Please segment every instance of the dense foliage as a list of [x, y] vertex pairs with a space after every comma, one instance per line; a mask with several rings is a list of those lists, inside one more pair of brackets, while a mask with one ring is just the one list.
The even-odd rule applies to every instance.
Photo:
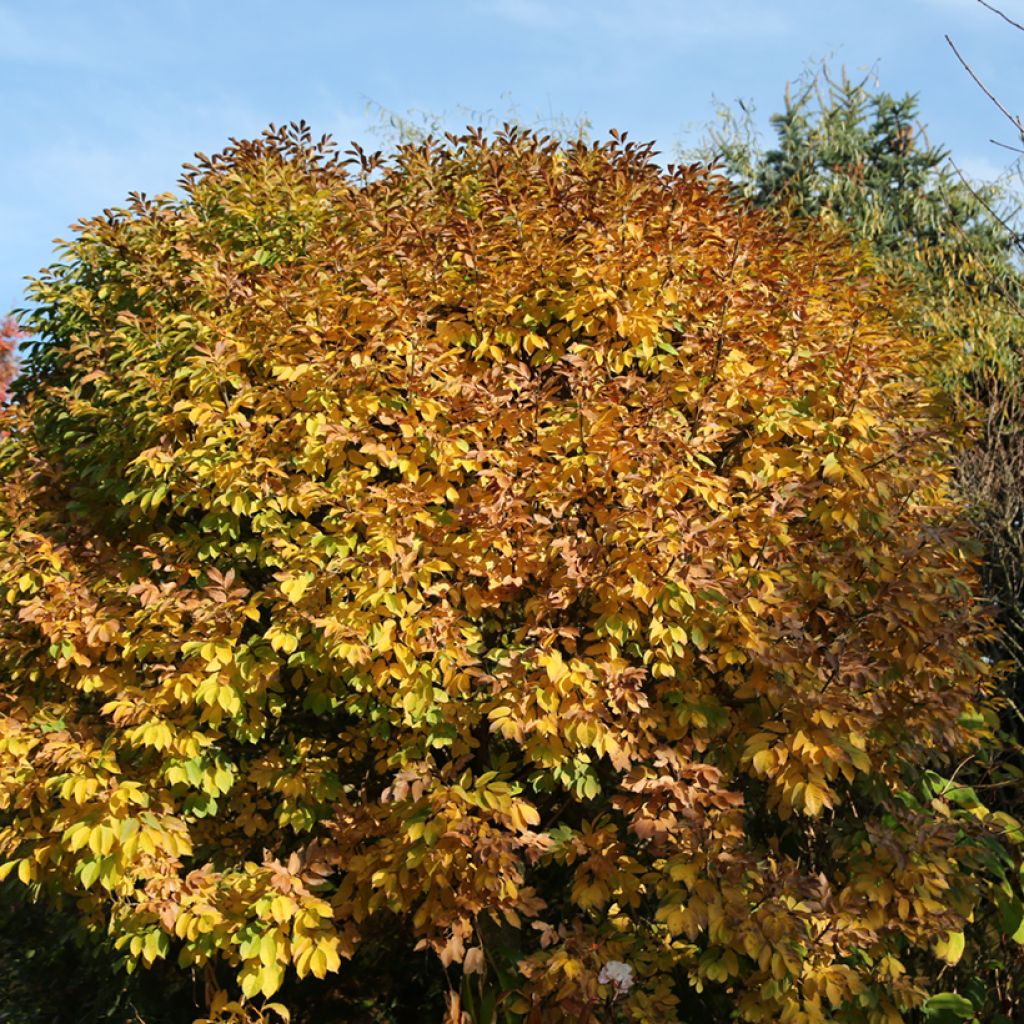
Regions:
[[[975, 801], [982, 791], [988, 804], [1020, 813], [1024, 692], [1024, 397], [1021, 358], [1024, 317], [1024, 282], [1021, 277], [1020, 197], [1009, 182], [981, 185], [970, 182], [952, 163], [946, 150], [929, 141], [912, 95], [900, 98], [843, 77], [837, 80], [824, 68], [806, 77], [794, 91], [787, 90], [784, 109], [773, 117], [775, 147], [762, 150], [748, 112], [724, 110], [701, 155], [724, 164], [738, 191], [760, 206], [782, 208], [797, 216], [839, 224], [870, 245], [883, 269], [913, 294], [910, 328], [947, 346], [937, 377], [967, 422], [974, 421], [973, 442], [957, 452], [956, 485], [970, 512], [973, 534], [984, 549], [983, 596], [992, 604], [1000, 627], [987, 652], [1000, 668], [1000, 702], [1005, 708], [1001, 746], [962, 765], [959, 778]], [[1024, 988], [1024, 967], [1017, 944], [1004, 941], [961, 961], [959, 983], [970, 986], [979, 1018], [987, 1021], [1000, 1010], [1022, 1014], [1005, 995]], [[986, 911], [999, 917], [1004, 911], [998, 902]], [[1001, 886], [1005, 880], [1005, 864], [995, 870]]]
[[946, 343], [950, 335], [958, 341], [939, 365], [942, 382], [967, 416], [976, 417], [981, 427], [976, 443], [959, 452], [957, 469], [963, 495], [972, 509], [975, 532], [988, 551], [983, 570], [986, 591], [994, 602], [1001, 628], [994, 656], [1008, 661], [1008, 695], [1024, 709], [1024, 443], [1024, 403], [1022, 363], [1024, 284], [1021, 274], [1020, 194], [999, 184], [973, 184], [951, 163], [948, 151], [930, 141], [919, 122], [916, 97], [893, 95], [821, 69], [787, 92], [783, 110], [772, 116], [775, 146], [763, 150], [747, 114], [724, 109], [700, 156], [720, 162], [742, 193], [758, 205], [781, 207], [800, 217], [824, 219], [847, 228], [853, 236], [870, 244], [882, 267], [915, 295], [912, 329]]
[[[622, 142], [564, 146], [516, 131], [401, 147], [393, 157], [339, 156], [293, 125], [188, 168], [181, 197], [142, 198], [88, 222], [33, 290], [35, 343], [0, 445], [0, 862], [8, 879], [74, 900], [87, 925], [108, 932], [133, 965], [174, 959], [206, 987], [210, 1020], [321, 1009], [316, 1019], [362, 1020], [383, 971], [406, 972], [422, 1000], [393, 1019], [449, 1019], [592, 1020], [900, 1021], [931, 994], [931, 1017], [964, 1004], [934, 980], [940, 966], [999, 938], [972, 917], [1015, 822], [966, 803], [953, 767], [991, 736], [983, 618], [952, 485], [950, 404], [926, 379], [942, 347], [906, 329], [906, 299], [834, 231], [806, 229], [736, 203], [722, 181], [697, 168], [658, 168], [648, 148]], [[1020, 926], [1018, 889], [1005, 884], [1006, 931]]]

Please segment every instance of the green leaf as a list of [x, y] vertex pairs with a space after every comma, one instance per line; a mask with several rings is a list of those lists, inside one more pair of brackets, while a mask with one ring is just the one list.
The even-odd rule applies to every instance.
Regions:
[[94, 859], [85, 863], [82, 868], [80, 876], [80, 881], [85, 888], [90, 888], [99, 876], [101, 865], [99, 859]]
[[999, 893], [995, 899], [1000, 920], [1000, 927], [1003, 934], [1011, 936], [1018, 942], [1023, 941], [1018, 935], [1024, 935], [1024, 930], [1021, 925], [1024, 921], [1024, 903], [1015, 897]]
[[934, 1024], [955, 1024], [959, 1021], [970, 1019], [974, 1014], [974, 1007], [972, 1003], [960, 995], [952, 992], [944, 992], [932, 996], [924, 1003], [922, 1008], [926, 1019]]

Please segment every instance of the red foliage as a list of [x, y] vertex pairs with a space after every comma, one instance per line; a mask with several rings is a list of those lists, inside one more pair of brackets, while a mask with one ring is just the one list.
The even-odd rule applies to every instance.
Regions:
[[0, 402], [6, 399], [8, 386], [16, 373], [17, 367], [14, 353], [18, 340], [26, 336], [13, 317], [9, 316], [0, 321]]

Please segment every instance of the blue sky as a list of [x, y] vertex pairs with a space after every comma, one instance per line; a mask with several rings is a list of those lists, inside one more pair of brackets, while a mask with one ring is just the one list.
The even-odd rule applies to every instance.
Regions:
[[[433, 112], [457, 128], [470, 119], [469, 110], [525, 120], [588, 118], [599, 136], [614, 126], [637, 139], [653, 139], [670, 156], [679, 144], [697, 140], [718, 99], [753, 101], [762, 122], [779, 107], [784, 85], [814, 59], [829, 58], [855, 72], [874, 68], [882, 87], [896, 93], [918, 92], [931, 139], [949, 146], [960, 164], [976, 177], [992, 177], [1009, 164], [1009, 155], [988, 143], [991, 136], [1013, 143], [1012, 130], [961, 69], [942, 37], [948, 31], [984, 80], [1014, 111], [1024, 107], [1024, 37], [972, 0], [860, 0], [856, 3], [800, 0], [365, 0], [244, 0], [0, 0], [0, 110], [6, 123], [6, 144], [0, 166], [0, 311], [20, 303], [24, 276], [50, 261], [54, 237], [67, 237], [69, 223], [121, 202], [129, 190], [157, 192], [173, 189], [180, 165], [196, 151], [215, 152], [229, 138], [256, 135], [265, 124], [305, 118], [318, 131], [379, 146], [380, 110]], [[1004, 13], [1024, 22], [1024, 0], [1001, 0]]]

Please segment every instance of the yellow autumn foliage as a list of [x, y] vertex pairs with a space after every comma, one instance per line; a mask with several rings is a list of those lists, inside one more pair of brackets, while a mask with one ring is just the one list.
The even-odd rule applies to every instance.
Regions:
[[[338, 153], [293, 126], [188, 168], [181, 195], [144, 198], [82, 224], [60, 261], [33, 286], [35, 346], [0, 449], [0, 873], [65, 893], [135, 961], [214, 970], [210, 1019], [235, 1019], [272, 997], [285, 1007], [298, 978], [357, 984], [361, 944], [391, 929], [396, 947], [433, 950], [457, 987], [461, 968], [503, 979], [502, 1013], [530, 1024], [584, 1019], [603, 1004], [635, 1022], [691, 1020], [898, 1022], [930, 994], [922, 968], [962, 950], [978, 895], [976, 843], [951, 816], [947, 800], [912, 797], [922, 773], [966, 756], [988, 737], [987, 672], [976, 645], [986, 632], [949, 482], [949, 419], [922, 371], [937, 353], [900, 328], [901, 296], [876, 278], [868, 256], [826, 231], [807, 231], [736, 204], [706, 169], [659, 167], [648, 148], [620, 140], [565, 147], [517, 130], [427, 142], [382, 158]], [[608, 961], [630, 964], [636, 983], [623, 993], [598, 980]]]

